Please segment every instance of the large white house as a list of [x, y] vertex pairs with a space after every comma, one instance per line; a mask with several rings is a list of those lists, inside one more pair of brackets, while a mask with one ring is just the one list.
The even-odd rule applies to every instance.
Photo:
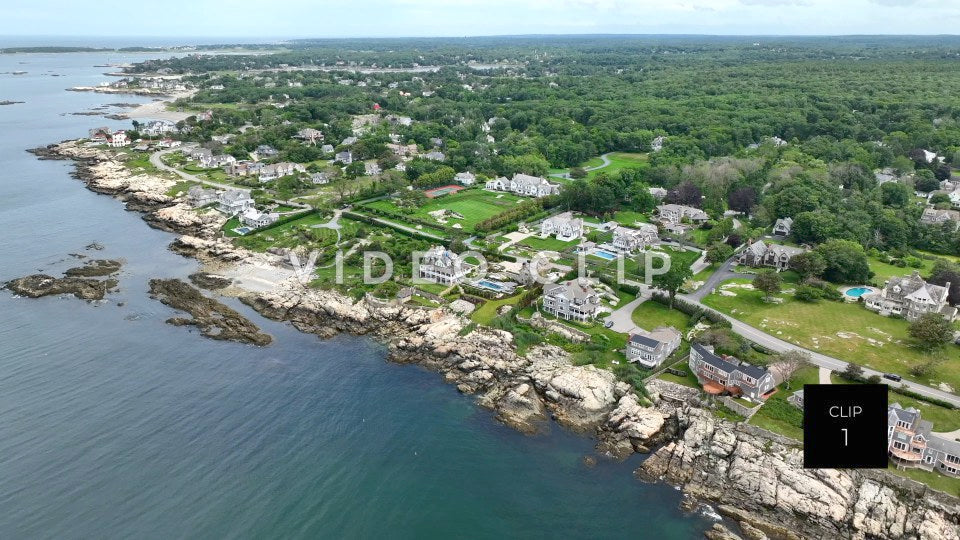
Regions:
[[218, 201], [218, 210], [227, 215], [232, 216], [237, 215], [254, 206], [254, 201], [250, 196], [249, 192], [241, 190], [229, 190], [220, 193]]
[[455, 174], [455, 181], [463, 185], [468, 186], [472, 185], [476, 182], [476, 177], [473, 173], [467, 171]]
[[252, 228], [258, 228], [265, 227], [274, 223], [279, 219], [279, 214], [273, 213], [264, 213], [257, 210], [256, 208], [250, 207], [243, 211], [240, 215], [240, 220], [242, 224]]
[[957, 316], [957, 308], [948, 304], [949, 282], [944, 286], [930, 284], [921, 278], [919, 272], [914, 271], [911, 275], [893, 278], [887, 281], [882, 290], [865, 294], [861, 297], [864, 301], [866, 307], [883, 315], [900, 315], [910, 321], [914, 321], [927, 313], [939, 313], [952, 322]]
[[488, 181], [485, 185], [486, 189], [501, 191], [509, 191], [523, 196], [542, 197], [559, 194], [560, 188], [559, 184], [550, 183], [546, 179], [518, 173], [514, 175], [512, 179], [501, 177]]
[[658, 216], [664, 224], [675, 225], [680, 223], [686, 219], [693, 223], [701, 223], [706, 221], [710, 218], [703, 210], [689, 206], [674, 204], [664, 204], [657, 207]]
[[191, 205], [197, 208], [205, 206], [219, 201], [219, 194], [216, 190], [210, 189], [206, 189], [199, 185], [194, 185], [189, 188], [188, 193], [188, 199]]
[[277, 164], [265, 165], [260, 169], [258, 177], [260, 182], [266, 182], [274, 180], [281, 177], [290, 175], [296, 172], [302, 172], [306, 169], [301, 165], [289, 162], [275, 163]]
[[641, 330], [631, 335], [626, 347], [626, 356], [628, 361], [637, 363], [648, 368], [653, 368], [658, 366], [671, 354], [678, 348], [681, 342], [681, 333], [673, 327], [662, 326], [655, 328], [651, 331]]
[[789, 269], [791, 259], [795, 256], [806, 251], [800, 248], [775, 244], [767, 244], [760, 239], [746, 248], [738, 257], [738, 262], [753, 267], [770, 267], [780, 271]]
[[655, 225], [647, 223], [640, 223], [637, 228], [631, 228], [620, 226], [614, 228], [612, 244], [616, 249], [622, 252], [633, 252], [659, 242], [658, 230]]
[[425, 253], [420, 262], [418, 272], [419, 278], [442, 284], [452, 284], [461, 282], [467, 274], [469, 269], [461, 257], [440, 245], [433, 247]]
[[583, 230], [583, 220], [573, 216], [572, 212], [565, 212], [546, 219], [541, 223], [541, 237], [544, 238], [554, 235], [558, 240], [569, 241], [576, 239], [582, 236]]
[[594, 318], [597, 314], [601, 305], [598, 295], [591, 286], [584, 281], [574, 279], [562, 283], [545, 286], [542, 298], [542, 308], [544, 312], [565, 320], [586, 321]]

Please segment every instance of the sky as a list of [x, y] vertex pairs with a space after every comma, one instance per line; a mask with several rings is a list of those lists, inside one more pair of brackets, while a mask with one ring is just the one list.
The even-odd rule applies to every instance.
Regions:
[[350, 0], [282, 0], [278, 1], [250, 0], [168, 0], [160, 2], [140, 2], [128, 0], [4, 0], [2, 38], [6, 44], [17, 36], [71, 36], [231, 37], [270, 40], [293, 38], [512, 35], [521, 34], [600, 34], [829, 35], [863, 34], [957, 34], [960, 27], [960, 0]]

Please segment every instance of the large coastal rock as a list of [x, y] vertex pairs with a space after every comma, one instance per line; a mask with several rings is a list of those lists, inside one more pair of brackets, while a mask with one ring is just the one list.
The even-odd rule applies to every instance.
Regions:
[[67, 277], [59, 278], [44, 274], [36, 274], [8, 281], [4, 286], [18, 295], [33, 298], [57, 295], [72, 295], [79, 299], [89, 301], [102, 300], [110, 290], [114, 290], [119, 283], [115, 280], [101, 280], [77, 277]]
[[263, 346], [272, 343], [272, 337], [260, 331], [258, 327], [238, 312], [216, 300], [206, 297], [198, 290], [185, 282], [175, 279], [155, 279], [150, 281], [150, 292], [152, 297], [171, 307], [188, 313], [193, 317], [189, 319], [178, 317], [171, 318], [166, 322], [176, 325], [192, 325], [197, 327], [204, 336], [220, 340], [226, 340]]
[[682, 486], [685, 492], [701, 499], [726, 504], [729, 513], [737, 509], [738, 518], [775, 537], [802, 536], [844, 538], [924, 538], [954, 540], [960, 538], [960, 500], [929, 490], [920, 484], [878, 471], [806, 469], [802, 465], [802, 451], [799, 443], [752, 426], [718, 419], [708, 410], [688, 406], [677, 411], [677, 420], [682, 435], [653, 453], [638, 470], [638, 474], [649, 479], [663, 479]]

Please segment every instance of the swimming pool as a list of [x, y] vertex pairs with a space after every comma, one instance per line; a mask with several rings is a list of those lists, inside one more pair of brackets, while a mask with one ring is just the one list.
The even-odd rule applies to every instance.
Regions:
[[233, 229], [233, 231], [241, 235], [245, 235], [251, 231], [252, 229], [248, 227], [241, 227]]
[[591, 254], [598, 257], [608, 260], [613, 260], [617, 258], [616, 254], [603, 250], [598, 249], [594, 249]]
[[501, 284], [486, 280], [481, 280], [476, 282], [476, 286], [499, 292], [503, 290], [503, 286]]
[[873, 289], [869, 287], [856, 287], [846, 290], [844, 294], [850, 297], [855, 298], [859, 298], [865, 294], [873, 292]]

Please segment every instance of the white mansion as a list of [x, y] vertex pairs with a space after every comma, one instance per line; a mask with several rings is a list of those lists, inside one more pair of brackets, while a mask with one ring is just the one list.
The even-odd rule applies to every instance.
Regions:
[[612, 244], [618, 251], [625, 252], [633, 252], [639, 249], [643, 249], [650, 245], [656, 244], [659, 240], [658, 230], [655, 225], [647, 223], [639, 223], [636, 228], [631, 228], [620, 226], [614, 229]]
[[425, 253], [419, 264], [418, 277], [442, 284], [453, 284], [461, 282], [467, 274], [469, 269], [460, 256], [440, 245], [433, 247]]
[[514, 175], [512, 179], [501, 177], [486, 182], [485, 188], [491, 190], [512, 192], [523, 196], [542, 197], [559, 194], [560, 188], [559, 184], [553, 184], [542, 178], [519, 173]]
[[576, 239], [582, 236], [583, 230], [583, 220], [580, 218], [575, 218], [571, 212], [565, 212], [546, 219], [541, 224], [541, 237], [544, 238], [555, 235], [558, 240], [569, 241]]
[[862, 296], [866, 307], [883, 315], [900, 315], [910, 321], [914, 321], [927, 313], [939, 313], [952, 322], [957, 316], [957, 308], [948, 305], [949, 283], [944, 286], [929, 284], [920, 277], [919, 272], [914, 271], [911, 275], [893, 278], [887, 281], [881, 291], [867, 293]]
[[595, 317], [600, 307], [600, 301], [598, 295], [591, 286], [576, 279], [561, 283], [545, 286], [542, 301], [542, 307], [544, 312], [565, 320], [586, 321]]

